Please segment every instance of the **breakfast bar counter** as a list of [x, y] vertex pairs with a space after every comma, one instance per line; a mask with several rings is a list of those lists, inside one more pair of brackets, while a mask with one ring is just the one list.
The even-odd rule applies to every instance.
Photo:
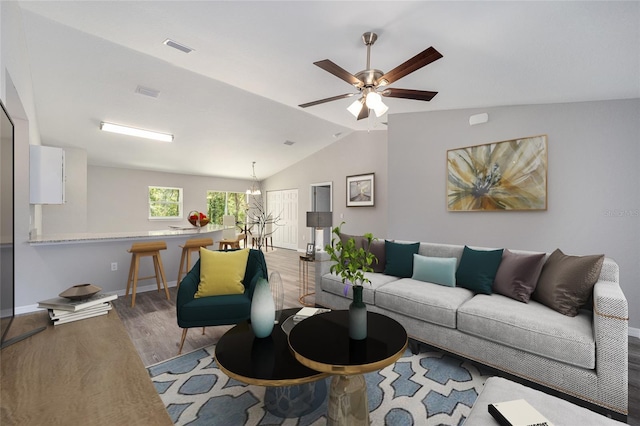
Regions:
[[178, 237], [194, 237], [222, 231], [223, 227], [220, 225], [209, 224], [201, 228], [197, 228], [190, 225], [182, 227], [168, 227], [167, 229], [148, 231], [115, 232], [103, 233], [77, 233], [49, 234], [37, 235], [27, 241], [30, 245], [63, 244], [74, 244], [78, 243], [138, 240], [154, 239]]

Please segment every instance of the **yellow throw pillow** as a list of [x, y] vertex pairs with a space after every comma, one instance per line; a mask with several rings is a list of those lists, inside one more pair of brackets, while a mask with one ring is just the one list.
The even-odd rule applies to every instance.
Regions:
[[212, 251], [204, 248], [200, 248], [200, 282], [194, 298], [233, 294], [243, 294], [245, 289], [242, 282], [246, 267], [249, 253], [248, 249], [226, 252]]

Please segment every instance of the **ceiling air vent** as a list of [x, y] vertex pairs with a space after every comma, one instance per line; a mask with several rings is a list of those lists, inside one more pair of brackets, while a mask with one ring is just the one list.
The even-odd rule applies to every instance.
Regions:
[[135, 93], [136, 93], [154, 98], [158, 98], [160, 93], [160, 91], [153, 89], [141, 86], [137, 86]]
[[167, 39], [162, 43], [170, 47], [172, 47], [185, 53], [189, 53], [194, 50], [184, 45], [170, 39]]

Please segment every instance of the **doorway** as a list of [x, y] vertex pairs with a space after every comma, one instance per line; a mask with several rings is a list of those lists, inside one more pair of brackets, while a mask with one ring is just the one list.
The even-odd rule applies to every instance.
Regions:
[[[314, 183], [310, 185], [311, 189], [310, 193], [311, 193], [310, 211], [319, 212], [332, 212], [332, 182], [324, 182], [320, 183]], [[331, 237], [331, 228], [326, 228], [315, 233], [316, 248], [323, 249], [325, 244], [330, 243]], [[315, 230], [310, 228], [310, 241], [313, 241]]]
[[277, 247], [295, 250], [298, 248], [298, 190], [295, 189], [291, 190], [267, 191], [267, 211], [272, 217], [277, 218], [277, 226], [274, 227], [272, 237], [274, 246]]

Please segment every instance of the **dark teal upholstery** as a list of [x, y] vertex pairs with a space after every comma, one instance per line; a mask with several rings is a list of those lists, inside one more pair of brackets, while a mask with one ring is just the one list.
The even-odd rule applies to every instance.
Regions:
[[233, 295], [213, 296], [201, 298], [194, 298], [200, 279], [200, 259], [181, 282], [177, 296], [176, 310], [178, 327], [186, 328], [236, 324], [250, 318], [251, 301], [256, 283], [259, 278], [268, 278], [267, 265], [262, 251], [250, 249], [243, 281], [246, 290], [243, 294]]

